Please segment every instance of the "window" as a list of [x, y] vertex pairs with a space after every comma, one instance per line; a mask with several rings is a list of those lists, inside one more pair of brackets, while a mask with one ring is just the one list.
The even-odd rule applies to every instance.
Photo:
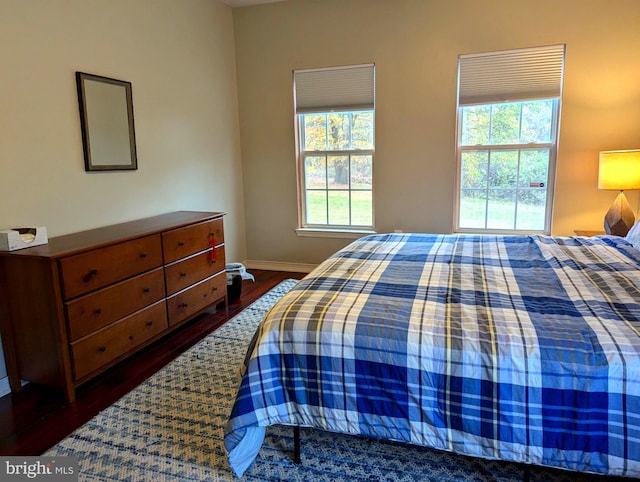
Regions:
[[550, 233], [550, 227], [559, 115], [564, 46], [556, 46], [477, 55], [461, 56], [459, 64], [458, 135], [457, 149], [458, 161], [456, 231], [531, 232]]
[[375, 112], [373, 103], [374, 93], [374, 65], [361, 66], [299, 71], [294, 72], [298, 148], [299, 200], [299, 225], [304, 230], [371, 230], [373, 226], [373, 173]]
[[545, 231], [548, 193], [549, 189], [549, 168], [554, 147], [551, 134], [555, 129], [554, 114], [557, 109], [556, 99], [485, 105], [463, 107], [460, 137], [460, 195], [459, 228], [507, 230]]

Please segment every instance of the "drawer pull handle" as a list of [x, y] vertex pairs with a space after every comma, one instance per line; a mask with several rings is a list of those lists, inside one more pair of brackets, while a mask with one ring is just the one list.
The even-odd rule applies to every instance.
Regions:
[[184, 242], [180, 241], [179, 243], [178, 241], [178, 246], [181, 247], [185, 246], [184, 245]]
[[96, 310], [95, 308], [95, 314], [99, 315], [100, 314], [102, 313], [102, 309], [101, 308], [97, 308]]
[[131, 334], [129, 337], [129, 340], [133, 340], [134, 338]]
[[209, 245], [211, 249], [210, 255], [210, 259], [212, 262], [216, 260], [217, 259], [217, 255], [216, 244], [214, 233], [210, 233], [209, 236]]
[[86, 284], [87, 283], [99, 272], [95, 269], [91, 269], [83, 278], [83, 280]]
[[180, 308], [184, 308], [188, 307], [188, 304], [186, 303], [182, 303], [177, 306]]
[[145, 258], [149, 255], [145, 252], [144, 252], [140, 254], [140, 258]]
[[106, 351], [106, 347], [105, 346], [101, 346], [99, 347], [98, 347], [97, 351], [102, 352], [100, 353], [104, 353]]
[[146, 322], [146, 326], [152, 327], [151, 326], [153, 325], [153, 321], [148, 321]]
[[151, 289], [149, 287], [145, 287], [143, 290], [144, 293], [150, 293]]
[[180, 275], [181, 279], [182, 278], [186, 277], [187, 273], [183, 272], [181, 272]]
[[213, 287], [212, 292], [215, 292], [219, 289], [217, 287]]

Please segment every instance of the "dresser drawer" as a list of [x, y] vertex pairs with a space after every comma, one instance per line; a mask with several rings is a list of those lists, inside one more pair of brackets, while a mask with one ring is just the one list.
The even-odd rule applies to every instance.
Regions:
[[212, 258], [212, 249], [181, 260], [165, 267], [165, 275], [167, 290], [167, 295], [173, 294], [189, 286], [215, 274], [225, 269], [224, 245], [216, 249], [216, 254], [215, 259]]
[[162, 269], [158, 268], [154, 270], [65, 303], [70, 341], [74, 341], [149, 305], [165, 297], [165, 283]]
[[167, 298], [167, 309], [170, 326], [177, 324], [194, 314], [226, 296], [226, 273], [223, 271], [187, 289]]
[[207, 249], [213, 245], [220, 245], [224, 243], [223, 221], [221, 217], [213, 220], [178, 229], [168, 231], [162, 234], [162, 241], [164, 253], [164, 259], [165, 263], [169, 263]]
[[157, 267], [162, 264], [162, 252], [160, 235], [153, 235], [117, 244], [61, 259], [60, 264], [64, 297], [67, 300]]
[[135, 313], [91, 335], [71, 343], [71, 349], [73, 360], [73, 367], [76, 380], [81, 379], [124, 354], [132, 350], [145, 341], [161, 333], [167, 329], [167, 322], [166, 311], [164, 302], [159, 302], [149, 307]]

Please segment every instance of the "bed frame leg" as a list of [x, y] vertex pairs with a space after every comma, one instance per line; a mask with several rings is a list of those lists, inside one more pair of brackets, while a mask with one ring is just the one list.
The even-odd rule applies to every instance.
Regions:
[[294, 426], [294, 461], [296, 464], [300, 464], [301, 460], [300, 453], [300, 427], [298, 426]]
[[530, 465], [525, 465], [523, 469], [523, 482], [530, 482], [531, 473], [531, 469]]

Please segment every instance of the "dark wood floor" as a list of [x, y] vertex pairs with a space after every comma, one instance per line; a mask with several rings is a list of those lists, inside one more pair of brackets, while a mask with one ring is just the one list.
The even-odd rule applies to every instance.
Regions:
[[0, 455], [39, 455], [58, 442], [137, 386], [182, 353], [219, 327], [284, 279], [291, 278], [299, 279], [303, 277], [302, 273], [250, 270], [256, 278], [255, 282], [244, 280], [240, 299], [223, 308], [201, 315], [176, 331], [77, 389], [77, 401], [71, 404], [66, 403], [61, 390], [28, 384], [21, 392], [0, 397]]

